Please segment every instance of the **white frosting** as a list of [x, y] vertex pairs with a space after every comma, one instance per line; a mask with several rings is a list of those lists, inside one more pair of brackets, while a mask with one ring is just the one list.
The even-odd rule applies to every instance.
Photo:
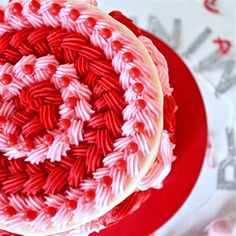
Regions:
[[169, 173], [171, 169], [172, 162], [175, 160], [175, 156], [173, 154], [173, 150], [175, 146], [175, 145], [170, 142], [168, 133], [165, 131], [163, 131], [159, 150], [158, 156], [153, 166], [148, 173], [142, 180], [138, 188], [143, 191], [144, 191], [150, 188], [156, 188], [158, 189], [162, 187], [162, 183]]
[[139, 38], [143, 43], [149, 52], [152, 57], [154, 62], [156, 65], [159, 76], [163, 91], [164, 95], [172, 95], [170, 94], [174, 91], [173, 90], [170, 86], [169, 81], [168, 67], [167, 62], [164, 56], [158, 51], [157, 47], [153, 44], [151, 40], [144, 36], [140, 36]]

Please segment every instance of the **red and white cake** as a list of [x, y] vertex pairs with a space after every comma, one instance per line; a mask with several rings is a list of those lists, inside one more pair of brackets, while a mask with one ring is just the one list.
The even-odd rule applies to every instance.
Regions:
[[118, 12], [113, 12], [110, 16], [104, 13], [95, 6], [82, 1], [62, 0], [15, 0], [0, 8], [0, 223], [0, 229], [24, 235], [50, 235], [54, 234], [77, 235], [98, 231], [128, 214], [138, 207], [138, 203], [146, 196], [141, 192], [154, 187], [159, 188], [171, 169], [171, 164], [174, 159], [173, 152], [173, 138], [175, 126], [174, 116], [175, 104], [171, 95], [172, 89], [169, 84], [167, 63], [164, 58], [148, 38], [144, 37], [131, 21]]

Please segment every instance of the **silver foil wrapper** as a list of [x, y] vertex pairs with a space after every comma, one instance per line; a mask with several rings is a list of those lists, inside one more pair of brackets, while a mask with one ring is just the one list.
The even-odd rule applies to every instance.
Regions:
[[194, 53], [208, 38], [212, 33], [212, 30], [208, 27], [204, 29], [202, 33], [200, 33], [190, 45], [187, 49], [183, 54], [186, 58], [187, 57]]
[[226, 190], [231, 190], [235, 191], [236, 189], [236, 147], [234, 139], [234, 130], [232, 129], [227, 129], [226, 132], [227, 136], [228, 150], [228, 157], [220, 163], [218, 171], [218, 175], [217, 186], [219, 189]]

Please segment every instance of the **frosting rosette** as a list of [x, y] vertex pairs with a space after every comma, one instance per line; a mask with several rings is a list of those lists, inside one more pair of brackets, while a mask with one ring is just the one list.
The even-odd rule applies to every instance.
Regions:
[[66, 232], [65, 235], [73, 235], [88, 234], [93, 231], [97, 231], [131, 213], [147, 196], [144, 191], [154, 187], [159, 189], [162, 182], [171, 170], [171, 164], [174, 159], [173, 152], [174, 146], [169, 139], [174, 140], [175, 121], [174, 117], [175, 103], [171, 95], [172, 89], [169, 84], [167, 63], [165, 59], [148, 38], [134, 35], [131, 30], [138, 31], [133, 23], [118, 12], [108, 15], [98, 9], [95, 2], [86, 3], [82, 1], [62, 0], [15, 0], [0, 8], [0, 228], [15, 233], [29, 235], [50, 235]]

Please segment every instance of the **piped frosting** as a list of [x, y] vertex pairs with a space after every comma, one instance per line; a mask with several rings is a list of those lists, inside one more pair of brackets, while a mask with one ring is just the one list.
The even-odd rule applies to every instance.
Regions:
[[[149, 155], [152, 148], [150, 139], [157, 134], [156, 121], [163, 115], [161, 105], [155, 100], [159, 95], [154, 83], [151, 79], [153, 71], [143, 60], [142, 52], [133, 47], [133, 41], [119, 30], [119, 25], [114, 21], [105, 18], [97, 9], [88, 7], [82, 3], [76, 4], [69, 1], [42, 1], [38, 10], [33, 12], [29, 1], [14, 1], [7, 6], [3, 23], [0, 23], [0, 36], [2, 41], [0, 53], [4, 53], [5, 58], [0, 66], [1, 86], [0, 90], [3, 98], [0, 113], [3, 117], [11, 120], [1, 125], [0, 149], [9, 160], [22, 158], [36, 167], [31, 166], [29, 171], [33, 171], [39, 164], [49, 160], [46, 168], [51, 169], [44, 186], [46, 200], [17, 195], [6, 196], [3, 192], [1, 200], [4, 209], [10, 205], [15, 209], [14, 216], [10, 218], [3, 214], [3, 222], [13, 229], [28, 224], [35, 230], [47, 229], [50, 224], [66, 228], [69, 221], [75, 217], [79, 219], [85, 218], [95, 209], [100, 209], [108, 206], [111, 196], [120, 196], [126, 191], [127, 179], [137, 176], [140, 171], [140, 159]], [[83, 133], [83, 126], [92, 119], [91, 127], [95, 126], [106, 125], [116, 138], [112, 146], [108, 137], [108, 131], [102, 130], [96, 134], [96, 139], [101, 141], [97, 143], [104, 156], [102, 168], [96, 169], [96, 163], [92, 168], [94, 178], [85, 179], [75, 188], [68, 188], [63, 197], [60, 193], [68, 177], [66, 167], [71, 160], [67, 152], [78, 153], [83, 153], [83, 147], [79, 144], [84, 141], [93, 142], [94, 132]], [[53, 139], [49, 146], [36, 132], [31, 150], [24, 150], [25, 138], [31, 136], [31, 129], [25, 128], [17, 139], [16, 145], [11, 144], [15, 137], [8, 138], [7, 134], [15, 134], [19, 122], [23, 122], [27, 117], [21, 114], [16, 115], [17, 108], [14, 103], [8, 102], [16, 96], [25, 97], [25, 101], [29, 101], [26, 89], [38, 88], [29, 92], [38, 97], [42, 96], [40, 88], [44, 84], [43, 90], [47, 95], [48, 102], [58, 106], [59, 121], [55, 111], [50, 107], [45, 107], [40, 110], [40, 122], [36, 119], [32, 121], [31, 127], [37, 127], [38, 132], [43, 130], [41, 122]], [[93, 85], [99, 93], [103, 93], [108, 88], [114, 92], [108, 92], [104, 94], [103, 100], [97, 100], [95, 107], [101, 109], [106, 105], [110, 110], [102, 117], [94, 117], [95, 111], [90, 104], [91, 94], [89, 87], [80, 82], [80, 78], [89, 68], [93, 71], [87, 75], [85, 82], [89, 85]], [[99, 161], [93, 158], [95, 151], [94, 146], [90, 146], [89, 152], [91, 156], [88, 163], [82, 164], [80, 157], [75, 163], [70, 172], [75, 178], [72, 182], [79, 179], [85, 165], [90, 165]], [[31, 45], [22, 45], [17, 55], [10, 55], [11, 51], [3, 52], [10, 45], [17, 48], [25, 41], [34, 46], [39, 54], [47, 53], [47, 45], [40, 38], [47, 38], [51, 55], [35, 57]], [[124, 101], [117, 95], [117, 86], [112, 86], [117, 77], [112, 75], [113, 69], [119, 76], [118, 83], [125, 92], [123, 97]], [[11, 178], [9, 183], [17, 180], [16, 184], [27, 184], [24, 173]], [[75, 47], [80, 47], [81, 60], [73, 63], [76, 58], [74, 51]], [[61, 63], [59, 44], [63, 49], [67, 64]], [[108, 177], [112, 179], [110, 187], [100, 183], [104, 177]], [[138, 121], [145, 126], [140, 132], [136, 132], [134, 126]], [[117, 111], [122, 112], [124, 124], [120, 123], [115, 114]], [[50, 27], [62, 27], [57, 31], [48, 35]], [[63, 168], [58, 167], [53, 170], [55, 162], [63, 162]], [[167, 79], [160, 71], [168, 94]], [[123, 134], [118, 138], [120, 124], [122, 127]], [[97, 85], [94, 82], [98, 76], [102, 77]], [[8, 188], [6, 181], [2, 189], [6, 192]], [[43, 180], [47, 177], [42, 173], [38, 178]], [[111, 60], [112, 67], [102, 60]], [[83, 45], [88, 41], [92, 42], [90, 47]], [[81, 37], [75, 37], [74, 33], [81, 33]], [[137, 84], [141, 84], [143, 88], [139, 90]], [[77, 11], [77, 18], [74, 11], [72, 16], [72, 9]], [[48, 117], [53, 118], [54, 122], [49, 121]], [[59, 123], [59, 127], [54, 127], [55, 123]], [[107, 57], [103, 59], [103, 51]], [[11, 122], [14, 116], [16, 122]], [[71, 208], [72, 201], [76, 203]], [[16, 34], [11, 40], [12, 33]], [[32, 31], [31, 26], [37, 28]], [[20, 54], [25, 55], [19, 59]], [[54, 178], [60, 174], [60, 178]], [[36, 227], [40, 224], [41, 228]]]

